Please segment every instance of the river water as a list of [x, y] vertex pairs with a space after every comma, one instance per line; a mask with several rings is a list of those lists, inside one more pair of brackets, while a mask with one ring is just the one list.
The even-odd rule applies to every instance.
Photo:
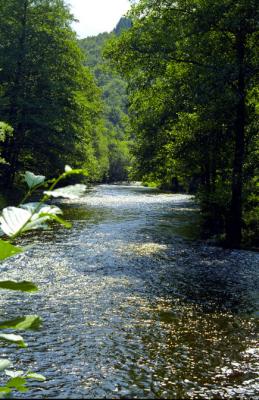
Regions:
[[43, 318], [43, 326], [39, 331], [25, 332], [24, 336], [29, 346], [25, 349], [2, 348], [2, 356], [7, 356], [17, 363], [17, 368], [31, 369], [45, 375], [48, 382], [31, 384], [26, 398], [235, 398], [256, 399], [259, 394], [259, 381], [258, 376], [259, 352], [256, 343], [256, 294], [258, 290], [258, 274], [259, 254], [254, 252], [221, 249], [207, 245], [196, 238], [199, 213], [191, 197], [184, 195], [165, 194], [141, 187], [100, 185], [94, 188], [80, 201], [64, 201], [65, 217], [74, 223], [71, 231], [60, 227], [19, 239], [21, 244], [35, 243], [27, 252], [12, 259], [1, 266], [3, 279], [32, 280], [40, 286], [40, 292], [31, 295], [7, 292], [1, 292], [1, 319], [9, 319], [18, 315], [37, 314]]

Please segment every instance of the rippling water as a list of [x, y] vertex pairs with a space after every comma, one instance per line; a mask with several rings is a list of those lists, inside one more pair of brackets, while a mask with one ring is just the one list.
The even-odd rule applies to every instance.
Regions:
[[[1, 349], [14, 361], [18, 361], [18, 368], [32, 369], [45, 375], [48, 382], [32, 384], [26, 397], [35, 398], [215, 398], [258, 398], [258, 349], [256, 345], [256, 292], [258, 288], [258, 268], [259, 254], [245, 251], [232, 251], [208, 246], [194, 238], [199, 215], [191, 197], [183, 195], [162, 194], [142, 187], [112, 186], [102, 185], [93, 189], [79, 202], [64, 202], [65, 216], [74, 223], [71, 231], [59, 227], [33, 236], [34, 247], [2, 265], [2, 278], [33, 280], [42, 289], [34, 295], [1, 292], [1, 319], [27, 314], [39, 314], [44, 320], [42, 330], [23, 334], [30, 347], [21, 350]], [[21, 239], [21, 244], [29, 244], [33, 239], [29, 236]]]

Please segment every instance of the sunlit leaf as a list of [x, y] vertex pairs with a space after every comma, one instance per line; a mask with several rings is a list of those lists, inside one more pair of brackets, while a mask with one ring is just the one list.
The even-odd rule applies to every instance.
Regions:
[[22, 208], [28, 211], [32, 214], [34, 214], [37, 209], [37, 212], [32, 218], [36, 219], [37, 215], [38, 215], [42, 213], [46, 213], [55, 215], [59, 214], [63, 214], [62, 210], [58, 207], [55, 205], [42, 204], [37, 202], [30, 202], [32, 203], [28, 203], [21, 205], [21, 209]]
[[86, 189], [86, 185], [81, 184], [77, 184], [75, 185], [71, 185], [61, 188], [56, 189], [52, 191], [45, 191], [44, 194], [57, 198], [57, 197], [61, 197], [71, 199], [71, 200], [76, 199], [82, 196], [84, 193]]
[[26, 383], [26, 379], [22, 377], [14, 377], [16, 378], [12, 378], [7, 382], [6, 386], [10, 388], [15, 388], [17, 391], [22, 392], [26, 392], [28, 390], [25, 385]]
[[12, 365], [10, 361], [6, 359], [0, 359], [0, 371], [2, 371], [8, 368]]
[[36, 186], [44, 182], [45, 180], [45, 176], [39, 175], [35, 175], [34, 173], [27, 171], [26, 172], [24, 176], [26, 182], [29, 188], [31, 189]]
[[24, 341], [22, 336], [13, 334], [6, 334], [2, 333], [4, 334], [0, 334], [0, 340], [6, 341], [10, 343], [18, 345], [20, 347], [27, 347], [26, 343]]
[[22, 229], [25, 224], [29, 221], [31, 217], [31, 213], [28, 211], [24, 209], [16, 207], [8, 207], [3, 209], [2, 215], [0, 218], [0, 227], [6, 235], [11, 236], [15, 235], [18, 232]]
[[33, 216], [31, 220], [24, 227], [21, 232], [24, 232], [32, 230], [41, 229], [47, 229], [48, 227], [49, 226], [45, 223], [48, 222], [51, 218], [52, 217], [45, 215], [46, 216], [42, 216], [39, 214], [34, 216]]
[[6, 280], [8, 281], [0, 281], [0, 288], [3, 289], [19, 291], [28, 292], [34, 292], [38, 290], [37, 286], [33, 283], [28, 281], [14, 282], [16, 281], [10, 281]]
[[24, 250], [20, 247], [15, 246], [6, 241], [0, 240], [0, 260], [3, 260], [20, 253]]
[[22, 371], [17, 371], [5, 370], [5, 374], [10, 377], [13, 378], [19, 377], [23, 375], [25, 373]]
[[11, 394], [12, 390], [10, 388], [6, 387], [0, 387], [0, 399], [5, 399], [10, 397], [9, 395]]
[[0, 329], [8, 329], [10, 328], [18, 330], [25, 330], [30, 329], [35, 330], [33, 329], [38, 329], [41, 323], [41, 318], [36, 315], [30, 315], [22, 317], [21, 317], [11, 320], [5, 321], [1, 321], [0, 324]]
[[[20, 233], [36, 229], [42, 229], [47, 228], [46, 222], [52, 219], [52, 215], [62, 214], [62, 211], [58, 207], [50, 205], [41, 205], [37, 203], [29, 203], [19, 207], [8, 207], [3, 210], [2, 217], [0, 217], [0, 226], [7, 236], [13, 236], [20, 232]], [[39, 210], [36, 210], [38, 206]]]
[[38, 381], [42, 381], [40, 382], [46, 381], [46, 379], [43, 375], [36, 373], [28, 373], [27, 375], [26, 373], [26, 378], [35, 380]]

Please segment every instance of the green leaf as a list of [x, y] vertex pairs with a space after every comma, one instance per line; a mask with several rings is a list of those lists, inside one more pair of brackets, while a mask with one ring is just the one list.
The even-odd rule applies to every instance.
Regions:
[[0, 399], [5, 399], [10, 397], [9, 395], [11, 394], [12, 390], [10, 388], [6, 387], [0, 387]]
[[27, 330], [29, 329], [34, 330], [39, 328], [41, 323], [41, 318], [36, 315], [30, 315], [28, 316], [21, 317], [11, 320], [5, 321], [1, 321], [0, 324], [0, 329], [8, 329], [10, 328], [18, 330]]
[[27, 345], [24, 341], [22, 336], [13, 334], [0, 334], [0, 340], [6, 341], [10, 343], [18, 345], [18, 346], [23, 348], [27, 347]]
[[0, 260], [3, 260], [20, 253], [24, 250], [20, 247], [15, 246], [6, 241], [0, 240]]
[[[21, 207], [22, 208], [30, 212], [32, 216], [33, 213], [32, 220], [34, 219], [42, 213], [53, 214], [51, 215], [63, 214], [62, 210], [58, 207], [55, 205], [50, 205], [42, 203], [36, 202], [32, 202], [30, 203], [22, 204]], [[36, 214], [35, 212], [36, 210]]]
[[26, 379], [22, 377], [14, 377], [16, 378], [12, 378], [7, 382], [6, 386], [10, 388], [15, 388], [17, 391], [22, 392], [26, 392], [28, 390], [25, 385], [26, 383]]
[[5, 234], [9, 236], [12, 236], [19, 232], [31, 218], [31, 213], [28, 211], [24, 209], [16, 207], [8, 207], [3, 209], [2, 215], [0, 218], [0, 227]]
[[0, 281], [0, 289], [4, 289], [11, 290], [27, 292], [34, 292], [38, 290], [37, 286], [31, 282], [27, 281], [16, 282], [14, 281]]
[[11, 366], [11, 362], [9, 360], [5, 359], [0, 359], [0, 371], [2, 371], [10, 367]]
[[64, 220], [56, 215], [43, 213], [43, 214], [40, 215], [43, 217], [49, 217], [47, 218], [55, 221], [69, 229], [70, 227], [71, 229], [72, 225], [71, 223]]
[[36, 373], [28, 373], [27, 375], [26, 373], [26, 378], [35, 380], [38, 381], [42, 381], [40, 382], [46, 381], [46, 379], [43, 375]]
[[32, 189], [34, 187], [39, 185], [45, 181], [45, 176], [39, 175], [35, 175], [34, 173], [27, 171], [26, 172], [24, 176], [25, 180], [25, 181], [30, 189]]
[[60, 197], [67, 198], [73, 200], [73, 199], [77, 199], [83, 195], [86, 189], [86, 185], [81, 184], [77, 184], [75, 185], [71, 185], [61, 188], [56, 189], [52, 191], [45, 191], [44, 194], [51, 196], [55, 198]]
[[20, 233], [32, 230], [46, 227], [46, 222], [51, 219], [53, 219], [52, 217], [58, 214], [62, 214], [62, 211], [59, 207], [55, 206], [37, 203], [30, 203], [22, 205], [21, 207], [8, 207], [3, 210], [2, 217], [0, 217], [0, 226], [2, 230], [6, 235], [10, 236], [14, 236]]

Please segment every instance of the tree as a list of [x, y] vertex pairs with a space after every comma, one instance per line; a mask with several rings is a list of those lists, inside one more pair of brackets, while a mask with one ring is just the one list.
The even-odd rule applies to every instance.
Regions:
[[124, 33], [116, 40], [112, 41], [106, 52], [112, 63], [129, 83], [132, 122], [138, 133], [136, 153], [140, 170], [161, 176], [188, 178], [187, 184], [197, 183], [209, 210], [222, 204], [224, 205], [222, 226], [226, 234], [226, 244], [238, 248], [241, 243], [244, 203], [244, 167], [251, 155], [251, 144], [256, 133], [254, 125], [256, 108], [255, 98], [251, 99], [251, 93], [258, 84], [256, 80], [256, 38], [258, 30], [258, 7], [254, 0], [242, 0], [234, 2], [227, 0], [221, 2], [193, 0], [181, 0], [173, 3], [168, 0], [143, 0], [133, 7], [129, 15], [132, 22], [132, 28]]
[[2, 120], [11, 124], [14, 129], [13, 136], [5, 141], [3, 153], [8, 163], [2, 173], [5, 185], [12, 184], [17, 170], [33, 168], [37, 172], [45, 174], [53, 174], [60, 171], [65, 162], [75, 165], [79, 162], [90, 165], [96, 158], [93, 144], [96, 127], [99, 123], [101, 108], [100, 94], [88, 69], [83, 66], [84, 55], [79, 49], [75, 34], [70, 27], [73, 17], [62, 0], [11, 0], [7, 2], [1, 0], [0, 35], [2, 45], [0, 49], [0, 64], [1, 72], [0, 85], [1, 89], [0, 98], [0, 116]]

